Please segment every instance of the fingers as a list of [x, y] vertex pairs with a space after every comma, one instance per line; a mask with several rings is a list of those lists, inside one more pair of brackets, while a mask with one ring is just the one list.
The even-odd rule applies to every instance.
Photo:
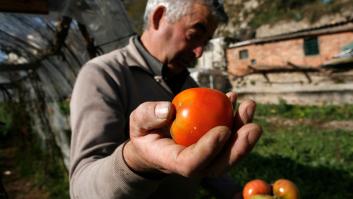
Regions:
[[[238, 109], [235, 115], [235, 130], [237, 130], [242, 126], [245, 124], [249, 123], [252, 121], [255, 111], [256, 107], [256, 103], [254, 101], [250, 100], [246, 100], [240, 104]], [[233, 92], [229, 92], [226, 94], [234, 106], [235, 106], [237, 99], [237, 94]]]
[[126, 144], [126, 156], [130, 155], [130, 157], [125, 157], [129, 166], [140, 171], [144, 171], [153, 169], [161, 171], [165, 173], [175, 173], [187, 177], [201, 175], [202, 169], [206, 167], [206, 165], [214, 159], [224, 146], [231, 134], [230, 130], [226, 127], [221, 126], [212, 129], [206, 134], [195, 144], [188, 147], [175, 144], [173, 140], [166, 138], [159, 138], [157, 134], [148, 134], [142, 137], [139, 137]]
[[147, 102], [142, 104], [133, 111], [130, 116], [130, 140], [125, 146], [123, 154], [129, 166], [137, 171], [142, 172], [154, 170], [159, 170], [166, 173], [177, 173], [184, 176], [194, 176], [200, 174], [202, 169], [217, 156], [229, 139], [231, 132], [227, 127], [221, 126], [213, 128], [207, 133], [196, 143], [188, 147], [178, 145], [172, 140], [167, 138], [161, 134], [161, 129], [169, 124], [172, 120], [175, 111], [170, 102]]
[[[240, 104], [239, 108], [235, 116], [235, 126], [236, 132], [230, 140], [231, 132], [227, 127], [220, 126], [212, 129], [206, 134], [196, 143], [188, 147], [178, 145], [171, 139], [166, 138], [162, 131], [171, 123], [175, 115], [175, 111], [170, 102], [147, 102], [142, 104], [133, 111], [130, 116], [130, 135], [131, 139], [126, 146], [126, 156], [137, 157], [133, 159], [127, 158], [129, 162], [141, 171], [150, 169], [162, 171], [166, 173], [176, 173], [186, 177], [198, 175], [204, 175], [204, 171], [209, 172], [209, 175], [220, 175], [235, 164], [246, 154], [251, 150], [261, 135], [262, 131], [261, 127], [255, 124], [249, 123], [252, 121], [256, 105], [254, 101], [248, 100]], [[229, 99], [235, 103], [237, 97], [235, 93], [227, 93]]]
[[230, 130], [226, 127], [222, 126], [219, 126], [212, 129], [206, 134], [196, 143], [186, 148], [179, 154], [175, 157], [175, 161], [174, 165], [178, 165], [177, 169], [177, 173], [178, 173], [184, 176], [191, 176], [198, 175], [200, 171], [208, 165], [218, 154], [222, 149], [228, 140], [231, 134]]
[[173, 107], [170, 102], [146, 102], [137, 107], [130, 115], [130, 137], [134, 137], [141, 136], [145, 135], [148, 131], [155, 129], [161, 128], [168, 125], [171, 121], [175, 112]]
[[234, 165], [237, 162], [245, 155], [252, 150], [252, 149], [255, 145], [257, 141], [260, 137], [262, 133], [262, 130], [260, 126], [256, 124], [251, 123], [251, 124], [244, 125], [243, 127], [238, 130], [237, 135], [235, 142], [231, 148], [230, 156], [229, 161], [230, 166]]
[[237, 112], [236, 112], [234, 124], [235, 126], [235, 130], [237, 130], [243, 126], [245, 124], [252, 122], [256, 107], [256, 103], [254, 101], [250, 100], [245, 100], [247, 101], [242, 102], [239, 107]]
[[237, 94], [234, 92], [230, 92], [226, 93], [226, 94], [230, 100], [232, 104], [235, 104], [237, 99]]
[[225, 150], [213, 163], [208, 170], [209, 173], [206, 175], [213, 176], [218, 176], [222, 174], [237, 163], [243, 156], [250, 152], [262, 134], [262, 130], [260, 126], [256, 124], [250, 123], [252, 124], [247, 124], [240, 128], [234, 136], [230, 142], [230, 144]]

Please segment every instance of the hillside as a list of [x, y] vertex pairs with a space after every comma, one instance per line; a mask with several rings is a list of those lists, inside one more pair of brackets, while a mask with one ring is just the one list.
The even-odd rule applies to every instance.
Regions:
[[230, 20], [228, 24], [219, 28], [216, 34], [220, 36], [230, 37], [231, 38], [241, 40], [257, 37], [261, 37], [284, 33], [326, 24], [341, 21], [353, 16], [353, 5], [351, 0], [267, 0], [225, 0], [225, 9], [229, 16]]
[[[314, 26], [318, 26], [343, 20], [348, 17], [353, 17], [353, 5], [352, 0], [224, 0], [225, 10], [228, 13], [230, 21], [225, 25], [218, 28], [215, 36], [222, 36], [231, 38], [237, 40], [242, 40], [257, 37], [262, 37], [307, 28]], [[128, 13], [137, 31], [140, 32], [142, 28], [142, 18], [146, 1], [147, 0], [125, 0], [124, 2]]]

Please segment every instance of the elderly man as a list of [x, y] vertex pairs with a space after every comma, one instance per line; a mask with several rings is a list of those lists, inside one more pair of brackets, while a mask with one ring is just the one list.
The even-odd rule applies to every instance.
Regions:
[[[204, 47], [212, 36], [218, 24], [222, 19], [223, 9], [217, 0], [148, 0], [145, 13], [145, 29], [141, 36], [132, 36], [126, 46], [90, 61], [83, 67], [78, 76], [71, 99], [71, 118], [72, 132], [70, 182], [70, 194], [72, 198], [93, 199], [108, 198], [194, 198], [200, 182], [213, 189], [225, 189], [218, 192], [225, 198], [232, 198], [236, 190], [232, 190], [231, 186], [223, 186], [224, 181], [217, 178], [231, 168], [244, 155], [249, 152], [261, 135], [261, 127], [251, 123], [256, 104], [251, 101], [244, 101], [235, 115], [233, 134], [227, 127], [219, 126], [212, 129], [193, 145], [185, 147], [176, 144], [170, 137], [167, 128], [173, 118], [174, 110], [170, 100], [180, 91], [197, 85], [190, 77], [186, 68], [202, 55]], [[236, 95], [228, 92], [229, 99], [235, 104]]]

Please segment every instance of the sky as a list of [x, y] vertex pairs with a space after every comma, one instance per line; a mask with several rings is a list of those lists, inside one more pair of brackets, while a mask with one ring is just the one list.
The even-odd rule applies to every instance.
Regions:
[[7, 54], [0, 50], [0, 62], [3, 62], [6, 58], [7, 60]]

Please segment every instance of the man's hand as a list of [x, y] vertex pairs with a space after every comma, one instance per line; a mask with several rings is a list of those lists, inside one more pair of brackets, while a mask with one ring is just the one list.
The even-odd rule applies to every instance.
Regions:
[[[251, 101], [246, 101], [241, 104], [235, 116], [235, 129], [233, 134], [227, 127], [219, 126], [212, 129], [207, 133], [196, 143], [188, 147], [178, 145], [170, 138], [169, 131], [169, 127], [175, 114], [175, 110], [170, 102], [147, 102], [142, 104], [133, 111], [130, 116], [130, 139], [126, 144], [123, 151], [123, 155], [129, 167], [138, 173], [153, 173], [157, 171], [165, 173], [176, 173], [187, 177], [191, 176], [220, 175], [229, 169], [243, 156], [250, 151], [257, 141], [261, 134], [261, 129], [258, 125], [249, 123], [252, 119], [253, 114], [255, 110], [255, 103]], [[236, 95], [232, 93], [227, 94], [234, 104], [236, 100]]]
[[130, 116], [130, 140], [126, 145], [124, 149], [124, 157], [130, 167], [136, 171], [141, 172], [153, 172], [153, 170], [158, 170], [167, 173], [176, 173], [185, 176], [190, 176], [199, 175], [202, 170], [219, 152], [227, 141], [230, 135], [229, 129], [225, 127], [217, 127], [213, 129], [199, 140], [197, 143], [189, 147], [178, 145], [167, 135], [169, 125], [172, 121], [174, 114], [174, 109], [170, 102], [148, 102], [140, 105]]
[[[213, 164], [209, 165], [207, 171], [209, 176], [217, 176], [222, 174], [229, 170], [233, 166], [244, 156], [251, 151], [257, 141], [260, 137], [262, 133], [261, 127], [257, 124], [251, 123], [255, 112], [256, 107], [256, 103], [251, 100], [246, 100], [240, 104], [238, 109], [236, 112], [234, 120], [234, 128], [233, 130], [234, 134], [232, 134], [231, 140], [219, 156], [213, 162]], [[233, 104], [236, 104], [237, 96], [234, 92], [230, 92], [226, 94], [230, 99]]]

